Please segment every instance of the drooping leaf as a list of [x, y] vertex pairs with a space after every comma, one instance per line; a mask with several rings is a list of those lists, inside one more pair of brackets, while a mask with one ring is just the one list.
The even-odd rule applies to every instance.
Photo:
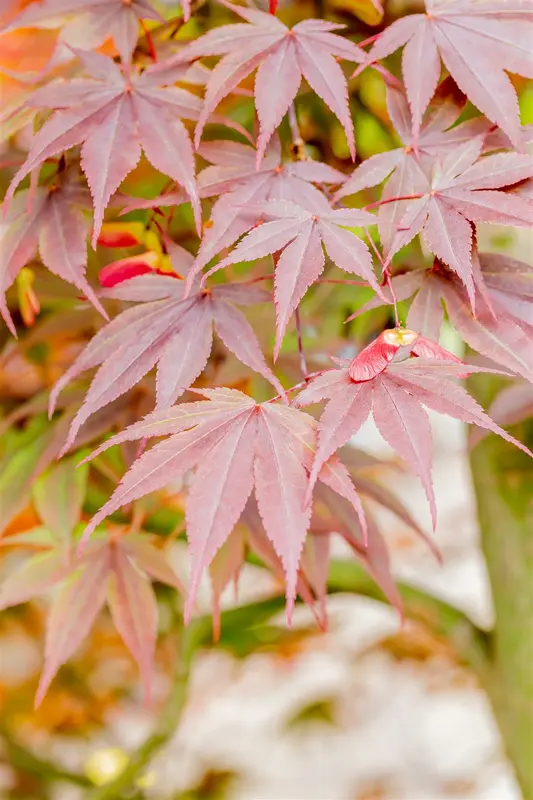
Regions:
[[106, 316], [104, 309], [86, 279], [88, 221], [83, 214], [83, 209], [90, 206], [90, 195], [75, 181], [68, 177], [64, 179], [60, 179], [47, 187], [39, 187], [32, 193], [28, 190], [20, 191], [10, 206], [5, 220], [0, 221], [0, 228], [5, 226], [0, 253], [0, 311], [12, 333], [17, 335], [4, 298], [5, 293], [13, 283], [20, 271], [38, 252], [43, 263], [52, 272], [75, 286]]
[[[416, 356], [382, 367], [379, 352], [380, 371], [372, 377], [354, 380], [350, 373], [360, 374], [353, 368], [354, 362], [310, 381], [309, 386], [302, 391], [295, 401], [297, 406], [303, 406], [327, 397], [329, 401], [319, 423], [318, 445], [310, 482], [310, 490], [324, 462], [359, 430], [371, 412], [378, 429], [386, 441], [409, 465], [422, 480], [431, 508], [434, 525], [436, 520], [436, 511], [431, 479], [431, 455], [432, 451], [431, 430], [424, 406], [491, 431], [501, 436], [529, 454], [529, 450], [494, 423], [477, 403], [453, 378], [464, 377], [465, 373], [484, 370], [452, 360], [444, 360], [445, 352], [440, 348], [437, 358], [429, 359]], [[362, 354], [354, 360], [356, 365]]]
[[107, 591], [107, 598], [114, 625], [139, 666], [145, 687], [145, 701], [149, 700], [152, 681], [152, 676], [158, 620], [157, 603], [150, 581], [135, 565], [121, 546], [110, 548], [111, 573]]
[[35, 699], [36, 707], [40, 704], [60, 666], [66, 662], [78, 648], [88, 634], [105, 601], [107, 581], [110, 573], [110, 551], [104, 547], [99, 549], [72, 573], [65, 581], [54, 600], [48, 619], [45, 647], [45, 661]]
[[[193, 580], [186, 613], [190, 617], [191, 606], [200, 575], [227, 539], [243, 511], [253, 484], [265, 530], [283, 564], [287, 588], [287, 613], [290, 618], [296, 592], [301, 552], [309, 525], [310, 509], [303, 507], [316, 438], [316, 424], [312, 417], [297, 410], [267, 402], [259, 404], [237, 390], [196, 390], [208, 398], [207, 402], [188, 403], [157, 411], [102, 445], [94, 455], [120, 442], [170, 434], [170, 438], [156, 445], [141, 456], [125, 476], [110, 499], [93, 518], [86, 529], [85, 540], [105, 517], [124, 504], [163, 487], [192, 468], [196, 470], [187, 505], [187, 529], [193, 564]], [[324, 467], [318, 478], [350, 502], [364, 525], [359, 499], [345, 469], [339, 462]]]
[[58, 670], [75, 652], [88, 634], [107, 598], [113, 619], [119, 633], [138, 664], [144, 680], [146, 697], [149, 697], [157, 627], [157, 603], [147, 575], [176, 588], [184, 594], [184, 588], [163, 555], [142, 535], [128, 534], [115, 541], [99, 541], [78, 560], [71, 551], [67, 553], [59, 547], [30, 558], [0, 586], [0, 607], [5, 608], [25, 602], [53, 588], [57, 588], [47, 622], [45, 662], [36, 696], [36, 705], [40, 704]]

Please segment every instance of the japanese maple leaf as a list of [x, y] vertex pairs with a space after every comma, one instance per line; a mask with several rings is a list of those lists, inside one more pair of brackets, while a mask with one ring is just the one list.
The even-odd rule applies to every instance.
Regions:
[[21, 269], [39, 253], [42, 262], [50, 271], [77, 287], [95, 306], [103, 315], [107, 315], [86, 279], [88, 220], [82, 210], [90, 208], [89, 192], [70, 175], [60, 175], [54, 184], [19, 192], [11, 204], [5, 218], [0, 221], [1, 240], [0, 255], [0, 311], [11, 332], [16, 336], [16, 331], [5, 300], [5, 293], [13, 283]]
[[[310, 520], [310, 508], [303, 508], [316, 440], [316, 420], [296, 409], [267, 402], [259, 404], [243, 393], [228, 389], [196, 390], [209, 400], [182, 404], [154, 412], [103, 444], [94, 455], [117, 443], [157, 436], [170, 436], [142, 455], [126, 474], [110, 499], [91, 520], [84, 535], [85, 540], [102, 520], [121, 506], [160, 488], [195, 469], [186, 504], [187, 533], [191, 558], [191, 583], [185, 614], [188, 619], [201, 575], [236, 525], [254, 488], [260, 514], [266, 533], [282, 562], [286, 578], [287, 613], [290, 620], [296, 592], [300, 559]], [[359, 498], [347, 471], [340, 461], [335, 459], [323, 465], [318, 478], [351, 502], [365, 530], [364, 516]]]
[[[233, 303], [244, 305], [267, 301], [270, 295], [257, 287], [234, 284], [228, 284], [196, 292], [184, 299], [184, 281], [171, 276], [147, 274], [129, 279], [106, 291], [106, 296], [137, 303], [116, 317], [99, 332], [56, 384], [50, 396], [50, 410], [54, 407], [59, 392], [82, 372], [100, 365], [82, 405], [73, 420], [65, 448], [71, 445], [80, 427], [89, 416], [132, 387], [157, 364], [156, 387], [157, 406], [169, 406], [192, 384], [204, 369], [212, 348], [213, 326], [226, 347], [244, 364], [260, 374], [282, 395], [284, 389], [268, 366], [251, 325]], [[175, 267], [183, 269], [193, 257], [175, 245], [172, 256]]]
[[[367, 542], [351, 503], [321, 482], [315, 488], [309, 530], [302, 552], [298, 578], [297, 591], [303, 601], [311, 607], [321, 627], [327, 628], [326, 597], [332, 535], [339, 535], [346, 541], [357, 558], [379, 586], [392, 604], [401, 612], [401, 600], [391, 573], [387, 549], [375, 516], [375, 508], [380, 507], [392, 513], [417, 535], [422, 537], [436, 554], [435, 546], [424, 533], [399, 499], [374, 477], [375, 469], [386, 464], [351, 446], [344, 446], [339, 453], [342, 463], [346, 466], [363, 505], [368, 533]], [[250, 498], [237, 524], [228, 538], [216, 554], [209, 567], [213, 600], [213, 625], [216, 636], [220, 629], [220, 596], [232, 580], [236, 585], [248, 551], [253, 552], [278, 577], [283, 577], [283, 565], [272, 544], [265, 534], [255, 500]]]
[[437, 86], [441, 71], [441, 60], [457, 84], [479, 110], [506, 133], [517, 149], [523, 149], [523, 138], [520, 126], [516, 93], [506, 71], [533, 78], [533, 16], [529, 0], [512, 0], [496, 3], [491, 0], [425, 0], [426, 13], [409, 15], [396, 21], [381, 34], [362, 66], [372, 63], [389, 55], [404, 45], [402, 70], [413, 119], [413, 133], [416, 139], [421, 123], [423, 114]]
[[36, 695], [36, 705], [40, 704], [60, 666], [69, 660], [87, 636], [106, 601], [116, 628], [140, 668], [147, 698], [150, 692], [158, 621], [157, 603], [150, 578], [163, 582], [183, 592], [184, 588], [159, 549], [154, 546], [146, 536], [131, 534], [118, 538], [92, 543], [80, 560], [71, 552], [67, 560], [63, 549], [55, 548], [28, 559], [19, 570], [11, 574], [0, 587], [0, 608], [4, 609], [25, 602], [53, 588], [57, 589], [47, 618], [44, 665]]
[[[352, 361], [338, 369], [327, 371], [310, 382], [295, 400], [296, 406], [301, 407], [327, 398], [329, 401], [319, 423], [318, 444], [307, 496], [308, 501], [318, 473], [328, 458], [358, 432], [371, 413], [379, 431], [387, 443], [403, 458], [422, 481], [430, 506], [434, 527], [436, 523], [436, 507], [431, 477], [432, 437], [430, 421], [424, 406], [470, 424], [474, 424], [498, 434], [531, 455], [530, 451], [493, 422], [473, 398], [459, 385], [450, 380], [481, 369], [452, 360], [445, 361], [446, 351], [411, 331], [395, 330], [384, 332]], [[416, 357], [397, 362], [391, 360], [408, 347]]]
[[[252, 260], [276, 253], [280, 253], [275, 266], [274, 291], [277, 324], [275, 354], [277, 358], [289, 320], [308, 288], [317, 280], [325, 265], [325, 250], [333, 262], [343, 270], [359, 275], [369, 282], [379, 294], [380, 290], [373, 268], [371, 256], [367, 246], [357, 235], [346, 229], [349, 226], [364, 226], [376, 223], [375, 217], [368, 212], [354, 209], [332, 209], [323, 195], [302, 206], [289, 201], [271, 201], [255, 205], [258, 214], [262, 214], [267, 221], [250, 231], [228, 256], [212, 268], [208, 274], [233, 263]], [[191, 275], [198, 269], [196, 264]]]
[[[27, 27], [60, 28], [59, 41], [74, 47], [82, 47], [87, 50], [96, 49], [111, 37], [123, 60], [129, 61], [137, 43], [140, 19], [148, 19], [163, 22], [163, 18], [157, 13], [149, 0], [34, 0], [4, 28], [2, 33]], [[183, 6], [186, 19], [190, 13], [190, 3], [186, 1]]]
[[201, 223], [201, 213], [194, 175], [195, 170], [193, 149], [187, 132], [180, 118], [196, 119], [201, 107], [200, 99], [182, 88], [162, 85], [151, 67], [136, 75], [125, 66], [121, 69], [113, 60], [100, 54], [76, 51], [90, 77], [64, 82], [55, 82], [36, 91], [31, 98], [31, 105], [57, 109], [34, 137], [28, 157], [13, 179], [6, 196], [8, 201], [20, 181], [47, 159], [73, 146], [81, 144], [81, 166], [87, 178], [94, 204], [93, 248], [97, 240], [105, 209], [111, 196], [131, 170], [137, 165], [142, 151], [153, 166], [182, 185], [192, 204], [198, 229]]
[[[476, 289], [476, 310], [474, 315], [465, 289], [449, 271], [437, 264], [432, 270], [416, 270], [392, 278], [392, 287], [397, 301], [406, 300], [414, 295], [407, 317], [407, 325], [434, 340], [438, 340], [444, 319], [444, 306], [447, 312], [449, 321], [469, 346], [493, 361], [533, 382], [533, 267], [500, 254], [479, 254], [474, 250], [472, 256]], [[375, 298], [359, 310], [359, 314], [382, 305], [382, 298]], [[392, 296], [388, 287], [383, 287], [383, 295], [392, 303]]]
[[253, 204], [269, 200], [287, 200], [298, 203], [304, 200], [320, 202], [321, 192], [313, 184], [341, 184], [345, 178], [344, 174], [324, 163], [310, 160], [283, 163], [278, 137], [274, 137], [267, 148], [261, 164], [256, 168], [256, 152], [249, 146], [230, 141], [215, 141], [201, 144], [198, 151], [200, 155], [212, 164], [201, 171], [197, 177], [200, 197], [219, 196], [211, 211], [210, 227], [205, 229], [195, 263], [195, 271], [202, 268], [223, 249], [230, 246], [257, 222], [258, 213]]
[[481, 135], [453, 149], [433, 166], [430, 176], [421, 166], [420, 175], [425, 174], [426, 185], [420, 198], [410, 201], [391, 244], [388, 254], [388, 260], [422, 231], [428, 249], [458, 275], [464, 284], [473, 306], [475, 297], [472, 255], [473, 235], [471, 223], [484, 222], [505, 224], [520, 227], [530, 227], [533, 220], [533, 203], [530, 199], [498, 190], [512, 185], [533, 175], [533, 156], [511, 152], [480, 157], [485, 136]]
[[447, 79], [440, 85], [433, 102], [426, 114], [416, 142], [413, 135], [411, 112], [404, 92], [393, 85], [387, 87], [387, 106], [389, 115], [403, 147], [376, 154], [363, 161], [335, 194], [334, 198], [336, 202], [347, 196], [385, 182], [381, 195], [381, 201], [387, 201], [378, 207], [378, 227], [382, 244], [385, 250], [389, 249], [406, 206], [406, 201], [393, 199], [408, 197], [418, 192], [425, 185], [420, 173], [419, 158], [439, 158], [459, 145], [468, 142], [474, 137], [484, 134], [488, 137], [490, 125], [482, 116], [455, 125], [467, 99], [460, 95], [452, 81]]
[[210, 31], [189, 45], [179, 54], [161, 65], [162, 69], [201, 57], [223, 55], [222, 59], [213, 71], [207, 86], [204, 105], [196, 129], [195, 138], [197, 145], [208, 118], [224, 97], [257, 68], [255, 83], [255, 103], [260, 125], [260, 132], [257, 149], [257, 165], [261, 163], [267, 144], [295, 97], [303, 77], [335, 114], [344, 128], [353, 159], [355, 152], [353, 125], [349, 108], [347, 82], [336, 58], [359, 63], [364, 57], [364, 52], [353, 43], [332, 32], [345, 26], [315, 19], [305, 20], [290, 29], [276, 17], [261, 11], [224, 2], [224, 4], [251, 24], [225, 25]]

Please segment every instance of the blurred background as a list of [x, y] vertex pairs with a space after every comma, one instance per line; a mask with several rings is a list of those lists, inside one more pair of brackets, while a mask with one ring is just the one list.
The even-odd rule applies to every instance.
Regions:
[[[364, 598], [340, 595], [328, 598], [329, 630], [321, 633], [308, 609], [298, 608], [292, 631], [286, 631], [283, 613], [262, 624], [233, 627], [218, 647], [206, 649], [194, 659], [187, 703], [179, 725], [169, 704], [176, 650], [175, 621], [181, 602], [175, 592], [157, 585], [160, 621], [156, 676], [151, 704], [143, 705], [137, 670], [106, 613], [101, 614], [88, 640], [56, 679], [37, 711], [32, 705], [42, 660], [46, 596], [0, 613], [0, 798], [7, 800], [83, 800], [123, 771], [147, 741], [153, 749], [127, 797], [150, 800], [222, 800], [519, 800], [520, 794], [505, 758], [488, 702], [472, 674], [458, 663], [448, 643], [411, 622], [401, 626], [394, 609]], [[395, 575], [453, 602], [482, 627], [491, 623], [491, 601], [478, 535], [466, 450], [466, 432], [458, 422], [435, 416], [435, 486], [440, 515], [436, 536], [444, 561], [439, 566], [427, 548], [391, 514], [382, 520]], [[43, 356], [39, 337], [18, 348], [6, 339], [0, 343], [0, 403], [4, 419], [45, 392], [83, 345], [81, 331], [51, 328], [46, 335], [51, 346]], [[7, 183], [11, 163], [25, 150], [31, 118], [10, 114], [27, 88], [9, 72], [40, 70], [55, 45], [53, 32], [2, 36], [0, 87], [4, 126], [0, 144], [2, 187]], [[385, 107], [383, 80], [369, 70], [351, 86], [359, 157], [364, 158], [394, 145]], [[345, 138], [335, 120], [303, 98], [299, 117], [304, 138], [335, 166], [348, 167]], [[5, 504], [30, 473], [28, 464], [15, 458], [17, 448], [4, 430], [0, 467], [0, 494]], [[423, 492], [417, 481], [400, 469], [385, 468], [386, 479], [427, 530], [430, 521]], [[529, 230], [518, 234], [492, 227], [481, 232], [483, 250], [500, 250], [530, 262], [533, 244]], [[239, 587], [239, 604], [267, 598], [278, 585], [268, 573], [246, 565]], [[365, 24], [377, 24], [371, 4], [360, 0], [324, 0], [329, 12], [356, 30], [362, 15]], [[31, 501], [16, 509], [5, 536], [32, 530], [37, 521]], [[358, 446], [387, 460], [393, 457], [370, 424], [358, 437]], [[166, 549], [173, 567], [181, 577], [188, 575], [185, 543], [177, 541]], [[0, 583], [21, 563], [21, 553], [0, 545]], [[523, 124], [533, 121], [533, 89], [519, 81]], [[70, 297], [65, 286], [36, 272], [43, 300], [59, 291]], [[420, 4], [396, 0], [386, 5], [388, 19], [419, 8]], [[309, 315], [329, 308], [327, 296], [317, 293], [309, 300]], [[246, 125], [251, 106], [241, 101], [233, 116]], [[334, 322], [351, 312], [355, 294], [349, 294], [346, 307], [336, 308]], [[201, 610], [208, 614], [211, 596], [206, 582], [199, 600]], [[18, 3], [1, 0], [0, 11], [6, 20]], [[460, 346], [450, 329], [442, 343], [452, 351]], [[222, 606], [229, 609], [236, 601], [232, 589], [224, 591]], [[313, 14], [313, 3], [297, 3], [299, 16]], [[143, 183], [143, 165], [129, 184]]]

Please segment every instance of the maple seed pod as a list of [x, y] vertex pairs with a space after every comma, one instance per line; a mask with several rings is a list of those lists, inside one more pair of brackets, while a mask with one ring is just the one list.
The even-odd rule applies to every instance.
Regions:
[[100, 271], [99, 276], [99, 280], [101, 285], [106, 288], [110, 288], [124, 281], [134, 277], [156, 271], [159, 272], [161, 258], [159, 254], [153, 251], [149, 251], [138, 255], [118, 260], [109, 264]]
[[360, 352], [352, 362], [349, 369], [349, 377], [356, 382], [364, 382], [372, 379], [385, 370], [388, 365], [393, 359], [401, 347], [410, 347], [415, 343], [419, 336], [416, 332], [406, 329], [395, 328], [383, 331], [374, 341]]
[[420, 334], [412, 330], [395, 328], [382, 332], [383, 339], [387, 344], [394, 345], [397, 347], [408, 346], [413, 344]]
[[110, 248], [117, 248], [137, 246], [145, 243], [146, 236], [146, 232], [144, 224], [139, 222], [109, 222], [103, 224], [97, 242], [99, 245]]
[[35, 275], [32, 269], [24, 267], [17, 277], [17, 286], [18, 302], [21, 315], [23, 322], [26, 327], [33, 327], [36, 318], [40, 311], [40, 304], [33, 287], [35, 279]]

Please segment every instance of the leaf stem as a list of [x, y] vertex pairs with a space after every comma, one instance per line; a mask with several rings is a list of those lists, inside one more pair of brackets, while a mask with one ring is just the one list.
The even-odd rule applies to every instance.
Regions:
[[295, 320], [297, 333], [298, 347], [299, 356], [300, 362], [300, 368], [305, 381], [308, 379], [308, 372], [306, 359], [303, 344], [301, 321], [299, 307], [295, 308]]
[[140, 21], [146, 40], [148, 51], [151, 58], [155, 63], [158, 61], [157, 54], [154, 43], [151, 33], [144, 20], [142, 18]]
[[419, 199], [423, 197], [423, 194], [414, 194], [410, 195], [398, 196], [379, 200], [369, 204], [362, 208], [367, 211], [393, 202], [397, 202], [401, 201]]

